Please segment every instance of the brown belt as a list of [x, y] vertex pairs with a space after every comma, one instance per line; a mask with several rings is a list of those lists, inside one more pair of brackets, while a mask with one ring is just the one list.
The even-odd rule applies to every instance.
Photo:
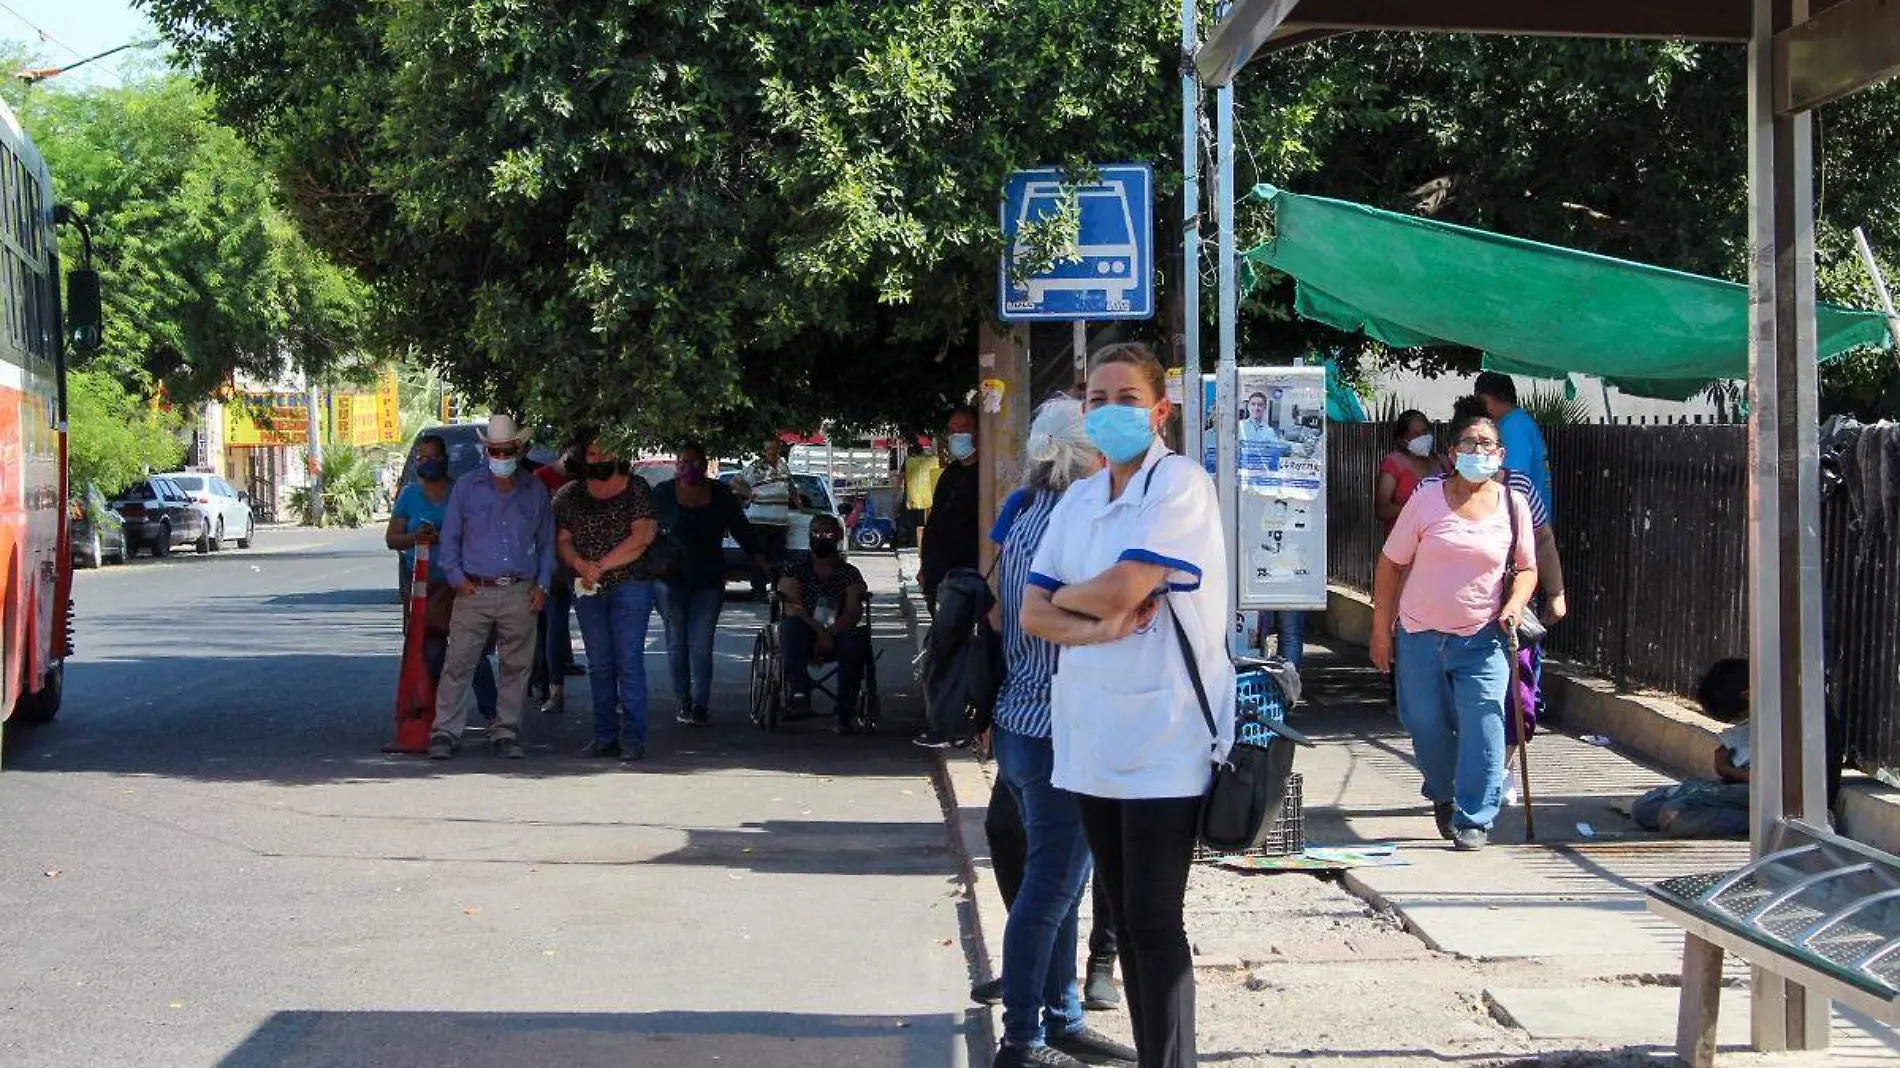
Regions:
[[532, 580], [525, 577], [515, 576], [504, 576], [492, 578], [472, 575], [464, 576], [471, 582], [481, 587], [507, 587], [517, 584], [528, 583]]

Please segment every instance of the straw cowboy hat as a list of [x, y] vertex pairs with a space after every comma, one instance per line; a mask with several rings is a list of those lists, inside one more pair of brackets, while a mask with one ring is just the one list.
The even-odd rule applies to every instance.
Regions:
[[491, 416], [485, 428], [478, 427], [476, 432], [483, 445], [525, 443], [532, 435], [532, 428], [521, 427], [514, 418], [505, 414]]

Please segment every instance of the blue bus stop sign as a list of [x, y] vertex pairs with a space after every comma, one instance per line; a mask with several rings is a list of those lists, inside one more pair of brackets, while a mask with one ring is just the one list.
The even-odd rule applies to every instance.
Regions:
[[[1012, 321], [1047, 321], [1145, 319], [1154, 316], [1153, 175], [1148, 164], [1098, 166], [1096, 182], [1071, 184], [1057, 168], [1046, 168], [1014, 172], [1005, 185], [1001, 221], [1006, 247], [999, 270], [999, 318]], [[1031, 251], [1019, 236], [1026, 227], [1060, 211], [1072, 197], [1080, 222], [1068, 248], [1044, 271], [1019, 277], [1016, 262]]]

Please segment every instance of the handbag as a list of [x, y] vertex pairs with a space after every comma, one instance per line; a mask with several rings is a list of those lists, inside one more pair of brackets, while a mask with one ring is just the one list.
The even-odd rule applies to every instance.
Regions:
[[[1294, 762], [1296, 745], [1312, 746], [1304, 735], [1280, 722], [1264, 721], [1256, 723], [1275, 736], [1265, 746], [1236, 737], [1225, 760], [1216, 764], [1214, 775], [1204, 795], [1199, 816], [1198, 837], [1205, 848], [1215, 853], [1238, 853], [1259, 847], [1285, 808]], [[1216, 745], [1220, 738], [1194, 652], [1178, 615], [1169, 604], [1169, 614], [1204, 721]]]
[[973, 569], [957, 568], [945, 575], [938, 591], [938, 605], [925, 640], [924, 691], [930, 729], [941, 736], [957, 740], [973, 737], [990, 726], [1005, 670], [1000, 636], [988, 623], [986, 617], [993, 600], [986, 577]]
[[[1514, 506], [1513, 491], [1508, 485], [1504, 485], [1505, 503], [1509, 524], [1511, 541], [1505, 558], [1504, 579], [1501, 596], [1508, 602], [1513, 582], [1520, 570], [1515, 563], [1515, 553], [1521, 538], [1517, 511]], [[1540, 643], [1547, 634], [1547, 629], [1537, 618], [1530, 606], [1526, 604], [1517, 626], [1516, 645], [1527, 646]]]
[[640, 558], [641, 569], [649, 580], [668, 581], [680, 578], [685, 569], [687, 550], [683, 542], [672, 533], [672, 528], [677, 519], [677, 504], [675, 503], [668, 516], [655, 515], [659, 528], [654, 540], [647, 548]]

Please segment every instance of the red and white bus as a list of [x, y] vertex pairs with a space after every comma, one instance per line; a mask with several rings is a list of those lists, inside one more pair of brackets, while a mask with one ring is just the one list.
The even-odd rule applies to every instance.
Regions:
[[[71, 564], [67, 530], [66, 352], [96, 350], [101, 336], [99, 280], [90, 267], [90, 238], [81, 219], [56, 206], [48, 167], [10, 110], [0, 103], [0, 321], [0, 526], [0, 720], [43, 722], [56, 716], [61, 702], [64, 663], [69, 651]], [[83, 242], [82, 266], [69, 273], [67, 300], [61, 301], [56, 222], [76, 224]]]

